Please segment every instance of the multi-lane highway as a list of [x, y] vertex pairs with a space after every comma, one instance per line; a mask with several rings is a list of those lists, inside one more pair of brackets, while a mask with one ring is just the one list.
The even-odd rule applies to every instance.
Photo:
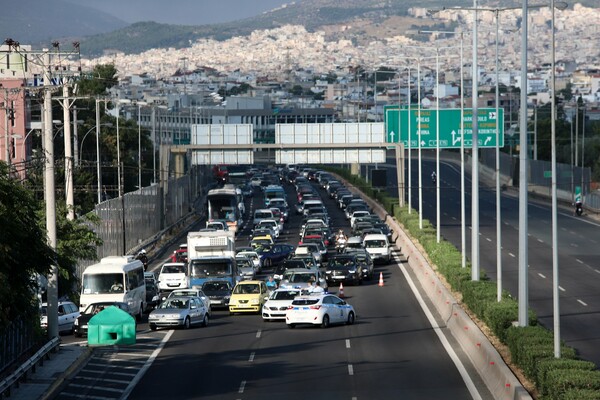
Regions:
[[[600, 250], [600, 224], [588, 218], [575, 216], [572, 209], [561, 208], [558, 214], [558, 249], [561, 337], [568, 345], [577, 349], [581, 357], [600, 365], [600, 337], [598, 333], [600, 325], [600, 266], [598, 262]], [[553, 327], [552, 293], [551, 203], [530, 199], [528, 209], [529, 267], [529, 303], [541, 322], [548, 328]], [[516, 297], [518, 293], [518, 253], [519, 206], [517, 191], [508, 190], [502, 193], [501, 201], [502, 251], [503, 287]], [[441, 235], [461, 249], [460, 167], [454, 163], [442, 162], [439, 176], [441, 189]], [[491, 188], [482, 182], [480, 188], [480, 265], [491, 279], [496, 280], [496, 195], [493, 182]], [[435, 161], [430, 158], [423, 161], [424, 197], [423, 215], [436, 226], [436, 198], [434, 185], [429, 176], [435, 168]], [[471, 211], [471, 179], [466, 176], [467, 258], [471, 255], [471, 233], [470, 229]], [[413, 208], [418, 209], [417, 176], [417, 162], [413, 159], [413, 196], [412, 200]]]
[[[356, 308], [358, 317], [355, 325], [334, 326], [328, 329], [301, 327], [291, 330], [282, 322], [264, 322], [259, 315], [231, 315], [226, 311], [215, 311], [209, 327], [182, 330], [150, 332], [144, 322], [138, 326], [138, 337], [145, 337], [152, 349], [135, 358], [133, 368], [115, 376], [113, 368], [102, 363], [108, 358], [119, 358], [119, 348], [95, 364], [100, 369], [92, 386], [79, 385], [79, 394], [107, 398], [119, 398], [126, 395], [133, 399], [161, 398], [210, 399], [306, 399], [388, 399], [491, 398], [482, 381], [439, 320], [441, 327], [434, 329], [401, 270], [401, 254], [396, 250], [394, 263], [376, 267], [376, 275], [383, 273], [385, 286], [379, 287], [377, 279], [359, 286], [344, 286], [345, 299]], [[297, 244], [300, 217], [293, 215], [286, 226], [285, 234], [279, 241]], [[349, 226], [341, 212], [323, 194], [332, 218], [332, 229]], [[238, 245], [247, 245], [249, 231], [247, 227], [237, 238]], [[263, 200], [258, 191], [247, 209], [251, 210]], [[293, 187], [287, 186], [289, 202], [293, 204]], [[443, 345], [439, 335], [446, 337], [449, 344]], [[73, 398], [67, 393], [62, 393], [59, 398]], [[118, 365], [131, 365], [121, 361]], [[70, 382], [77, 382], [78, 376]]]

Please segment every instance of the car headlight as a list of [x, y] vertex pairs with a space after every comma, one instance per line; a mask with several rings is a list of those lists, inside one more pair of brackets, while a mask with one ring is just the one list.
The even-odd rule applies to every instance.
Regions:
[[256, 298], [254, 298], [250, 300], [250, 304], [251, 304], [255, 305], [260, 304], [260, 300]]
[[79, 325], [79, 321], [77, 318], [74, 322], [74, 326], [78, 326]]
[[356, 270], [350, 270], [349, 272], [352, 274], [356, 273]]

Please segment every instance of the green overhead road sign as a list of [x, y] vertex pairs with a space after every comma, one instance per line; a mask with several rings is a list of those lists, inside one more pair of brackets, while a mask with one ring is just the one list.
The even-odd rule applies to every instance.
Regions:
[[[408, 139], [409, 117], [410, 113], [410, 148], [419, 148], [419, 136], [418, 132], [419, 118], [419, 111], [415, 109], [409, 110], [401, 109], [399, 115], [397, 106], [386, 106], [384, 110], [387, 142], [394, 143], [402, 141], [405, 147], [409, 147]], [[478, 108], [478, 146], [484, 148], [491, 148], [496, 147], [496, 131], [497, 117], [500, 130], [499, 141], [499, 146], [504, 148], [503, 108], [499, 109], [498, 117], [495, 108]], [[439, 148], [460, 148], [462, 139], [460, 118], [461, 114], [461, 109], [439, 109], [439, 115], [440, 119]], [[437, 109], [421, 109], [420, 142], [421, 148], [428, 149], [437, 148], [437, 136], [436, 132], [437, 122]], [[472, 147], [472, 109], [464, 109], [464, 147]]]

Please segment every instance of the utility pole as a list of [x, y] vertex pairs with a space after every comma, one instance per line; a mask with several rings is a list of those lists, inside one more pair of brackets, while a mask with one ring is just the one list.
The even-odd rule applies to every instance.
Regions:
[[65, 193], [67, 209], [67, 217], [70, 221], [75, 219], [74, 204], [74, 192], [73, 187], [74, 183], [73, 174], [73, 154], [71, 138], [71, 118], [70, 108], [71, 104], [69, 87], [66, 81], [63, 81], [62, 87], [63, 91], [63, 98], [60, 102], [63, 108], [64, 128], [65, 163], [65, 184], [66, 188]]
[[73, 152], [74, 166], [77, 167], [79, 166], [78, 141], [78, 125], [77, 112], [77, 108], [75, 105], [73, 108]]
[[[55, 180], [54, 173], [54, 159], [52, 101], [51, 97], [52, 85], [51, 78], [50, 55], [48, 49], [43, 49], [44, 91], [43, 113], [44, 121], [44, 141], [45, 169], [44, 180], [46, 211], [46, 227], [48, 234], [48, 244], [54, 250], [56, 250], [57, 244], [56, 216]], [[50, 272], [47, 279], [48, 283], [47, 293], [48, 333], [48, 337], [58, 337], [58, 267], [55, 262], [51, 267]]]

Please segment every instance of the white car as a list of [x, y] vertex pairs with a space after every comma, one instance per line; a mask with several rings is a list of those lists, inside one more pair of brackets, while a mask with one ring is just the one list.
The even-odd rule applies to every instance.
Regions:
[[291, 306], [293, 299], [301, 294], [301, 289], [277, 289], [271, 293], [271, 294], [263, 306], [262, 311], [262, 318], [266, 321], [279, 319], [280, 320], [285, 320], [287, 310], [289, 306]]
[[158, 279], [158, 286], [160, 291], [171, 291], [177, 289], [184, 289], [189, 287], [189, 283], [187, 275], [186, 263], [165, 263], [161, 268]]
[[176, 327], [182, 327], [186, 329], [193, 325], [199, 324], [206, 327], [209, 324], [210, 312], [207, 304], [197, 297], [189, 296], [181, 297], [177, 296], [168, 299], [157, 308], [150, 313], [148, 319], [149, 327], [153, 331], [160, 327], [165, 327], [169, 328]]
[[314, 294], [312, 295], [304, 295], [296, 297], [288, 309], [286, 315], [286, 323], [289, 328], [294, 328], [300, 324], [319, 325], [324, 328], [328, 328], [330, 324], [354, 324], [356, 315], [353, 307], [342, 299], [332, 294]]
[[[210, 299], [201, 289], [190, 288], [186, 289], [180, 289], [174, 290], [168, 294], [167, 298], [175, 297], [179, 296], [181, 297], [190, 296], [199, 297], [206, 304], [210, 313], [211, 310], [210, 304]], [[161, 300], [164, 301], [166, 298]]]
[[353, 212], [350, 218], [350, 224], [351, 228], [353, 228], [356, 220], [357, 218], [362, 217], [369, 216], [370, 214], [370, 212], [368, 211], [364, 211], [361, 210]]
[[283, 225], [281, 225], [274, 219], [262, 219], [255, 227], [259, 229], [264, 228], [272, 229], [274, 232], [276, 239], [280, 234], [283, 229]]
[[[68, 301], [58, 302], [58, 333], [65, 332], [71, 333], [73, 330], [73, 324], [80, 314], [79, 308], [73, 303]], [[40, 326], [41, 324], [42, 329], [46, 330], [48, 325], [47, 316], [47, 303], [42, 303]]]
[[256, 273], [260, 272], [262, 266], [261, 265], [260, 256], [256, 251], [242, 250], [244, 251], [240, 251], [235, 255], [238, 256], [244, 256], [248, 258], [252, 261]]

